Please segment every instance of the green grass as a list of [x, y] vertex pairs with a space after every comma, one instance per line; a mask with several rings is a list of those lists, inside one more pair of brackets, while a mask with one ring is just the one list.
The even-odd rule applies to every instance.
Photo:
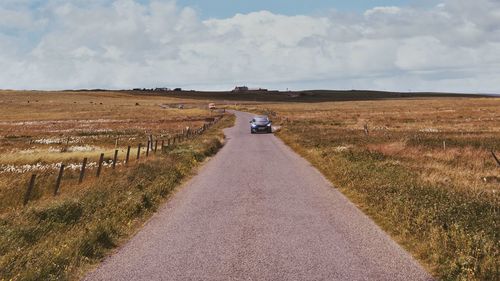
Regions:
[[39, 196], [26, 207], [12, 207], [3, 211], [0, 215], [0, 280], [66, 280], [80, 278], [84, 273], [102, 260], [113, 249], [128, 239], [159, 207], [179, 184], [193, 173], [194, 169], [208, 157], [216, 153], [221, 146], [223, 137], [221, 128], [232, 125], [234, 117], [226, 117], [214, 127], [201, 136], [179, 145], [174, 149], [166, 152], [161, 155], [96, 180], [82, 188], [68, 190], [56, 198]]

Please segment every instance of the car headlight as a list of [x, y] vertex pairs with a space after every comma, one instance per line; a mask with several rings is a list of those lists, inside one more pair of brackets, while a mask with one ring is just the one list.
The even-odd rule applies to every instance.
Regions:
[[270, 127], [271, 125], [271, 123], [268, 123], [267, 126]]
[[255, 124], [251, 124], [251, 127], [257, 127], [257, 125]]

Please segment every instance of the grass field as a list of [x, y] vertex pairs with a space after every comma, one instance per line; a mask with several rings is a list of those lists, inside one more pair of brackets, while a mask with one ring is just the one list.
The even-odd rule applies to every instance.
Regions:
[[[150, 134], [167, 137], [189, 126], [196, 127], [200, 126], [211, 113], [207, 109], [208, 100], [201, 100], [197, 101], [168, 97], [131, 95], [126, 93], [112, 92], [26, 92], [0, 91], [0, 151], [1, 155], [0, 164], [31, 164], [41, 161], [57, 161], [77, 157], [79, 161], [83, 154], [97, 150], [114, 149], [117, 143], [119, 147], [124, 147], [128, 144], [136, 144]], [[181, 103], [185, 108], [181, 110], [177, 108]]]
[[[149, 134], [167, 138], [187, 127], [198, 127], [212, 114], [205, 108], [210, 101], [243, 110], [267, 113], [282, 129], [277, 135], [313, 164], [340, 190], [417, 258], [440, 280], [496, 280], [500, 273], [500, 194], [500, 169], [491, 155], [491, 149], [500, 156], [500, 98], [445, 98], [440, 95], [424, 98], [420, 95], [403, 98], [398, 93], [338, 92], [263, 93], [238, 95], [226, 93], [185, 93], [173, 95], [156, 95], [133, 92], [0, 92], [0, 279], [77, 279], [114, 248], [133, 234], [171, 192], [200, 162], [220, 148], [222, 136], [220, 128], [231, 125], [232, 119], [228, 117], [202, 137], [183, 144], [172, 150], [126, 168], [120, 165], [116, 171], [106, 170], [106, 177], [88, 179], [81, 185], [77, 185], [78, 169], [67, 171], [60, 196], [52, 197], [50, 190], [58, 167], [53, 165], [62, 162], [78, 166], [84, 156], [95, 162], [100, 152], [110, 155], [116, 148], [122, 154], [127, 146], [145, 142]], [[22, 208], [21, 200], [29, 177], [33, 171], [41, 173], [34, 200]]]
[[283, 129], [277, 134], [288, 144], [312, 163], [345, 194], [416, 257], [440, 280], [498, 280], [500, 264], [500, 169], [491, 154], [491, 149], [500, 154], [500, 99], [441, 98], [309, 103], [268, 103], [245, 108], [252, 111], [271, 114]]
[[[198, 128], [213, 114], [206, 109], [207, 102], [164, 97], [140, 96], [112, 92], [100, 93], [0, 92], [0, 141], [1, 145], [0, 176], [0, 280], [56, 280], [77, 279], [138, 229], [182, 181], [191, 175], [197, 166], [222, 146], [223, 137], [221, 129], [232, 124], [233, 118], [228, 115], [202, 135], [171, 147], [162, 153], [158, 152], [147, 159], [143, 155], [140, 161], [132, 160], [128, 167], [120, 164], [116, 170], [105, 169], [101, 177], [95, 178], [95, 169], [90, 169], [86, 178], [82, 184], [78, 184], [79, 161], [84, 157], [89, 157], [90, 163], [97, 161], [98, 155], [103, 152], [110, 156], [115, 147], [120, 150], [122, 159], [124, 147], [146, 141], [147, 135], [166, 138], [187, 127]], [[78, 169], [67, 169], [64, 176], [60, 194], [54, 197], [52, 193], [57, 169], [54, 164], [59, 162], [74, 163]], [[38, 174], [31, 201], [23, 208], [22, 201], [29, 176], [34, 172]], [[177, 108], [178, 103], [185, 105], [183, 110]]]
[[[20, 194], [18, 189], [25, 189], [31, 173], [37, 173], [40, 181], [57, 172], [59, 163], [64, 163], [69, 171], [64, 175], [69, 178], [79, 169], [83, 158], [87, 156], [90, 167], [97, 164], [100, 153], [105, 153], [105, 160], [111, 160], [115, 149], [119, 149], [119, 160], [118, 165], [122, 165], [128, 145], [132, 146], [131, 155], [135, 155], [139, 142], [146, 146], [148, 136], [152, 135], [157, 139], [165, 140], [179, 133], [182, 129], [200, 127], [213, 113], [207, 109], [208, 100], [192, 100], [167, 97], [136, 95], [117, 92], [31, 92], [0, 91], [0, 203], [0, 211], [20, 203], [22, 196], [14, 200], [14, 194]], [[185, 109], [179, 109], [178, 105], [183, 105]]]

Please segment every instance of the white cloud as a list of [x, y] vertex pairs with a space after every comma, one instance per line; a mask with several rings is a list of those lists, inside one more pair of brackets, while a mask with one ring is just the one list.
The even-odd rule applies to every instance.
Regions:
[[[263, 11], [221, 19], [200, 20], [193, 8], [177, 6], [174, 1], [154, 1], [145, 5], [133, 0], [73, 1], [52, 0], [45, 2], [24, 0], [19, 2], [9, 0], [0, 6], [0, 62], [3, 66], [0, 75], [0, 88], [34, 89], [93, 88], [97, 87], [112, 88], [170, 86], [226, 88], [243, 83], [258, 86], [308, 88], [370, 88], [388, 90], [427, 90], [479, 92], [500, 91], [500, 20], [500, 2], [493, 0], [447, 0], [433, 8], [426, 9], [395, 7], [375, 7], [358, 16], [338, 13], [316, 17], [304, 15], [286, 16]], [[34, 2], [38, 3], [37, 8], [27, 8]]]
[[393, 15], [398, 14], [401, 12], [401, 8], [393, 6], [388, 6], [390, 7], [376, 7], [368, 10], [363, 14], [366, 16], [371, 16], [379, 14], [380, 15], [388, 14], [392, 14]]

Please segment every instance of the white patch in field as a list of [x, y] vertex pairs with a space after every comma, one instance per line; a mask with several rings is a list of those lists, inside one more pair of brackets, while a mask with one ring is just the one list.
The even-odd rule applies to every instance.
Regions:
[[102, 150], [102, 148], [93, 146], [86, 145], [84, 146], [74, 146], [68, 147], [67, 152], [88, 152], [98, 150]]
[[441, 132], [437, 129], [435, 128], [425, 128], [418, 131], [420, 132], [435, 133]]
[[349, 146], [338, 146], [333, 149], [337, 152], [342, 152], [347, 151], [353, 146], [347, 145]]
[[[20, 174], [34, 172], [51, 172], [56, 171], [60, 169], [61, 165], [60, 163], [45, 164], [39, 163], [34, 164], [28, 164], [20, 165], [4, 164], [0, 165], [0, 174], [11, 173]], [[81, 169], [81, 163], [69, 163], [65, 165], [65, 170], [70, 170], [77, 171]], [[98, 162], [88, 162], [86, 166], [87, 169], [92, 169], [97, 167]], [[104, 168], [108, 168], [112, 166], [112, 162], [111, 160], [107, 162], [104, 160], [102, 165]], [[117, 161], [116, 166], [120, 166], [124, 165], [124, 161]]]
[[32, 149], [25, 149], [27, 150], [22, 150], [15, 152], [17, 151], [12, 151], [12, 153], [27, 154], [32, 154], [36, 152], [38, 150]]
[[61, 153], [61, 148], [57, 147], [49, 147], [48, 150], [49, 153]]
[[63, 139], [55, 138], [45, 138], [41, 139], [33, 140], [32, 142], [36, 144], [61, 144], [65, 141]]

